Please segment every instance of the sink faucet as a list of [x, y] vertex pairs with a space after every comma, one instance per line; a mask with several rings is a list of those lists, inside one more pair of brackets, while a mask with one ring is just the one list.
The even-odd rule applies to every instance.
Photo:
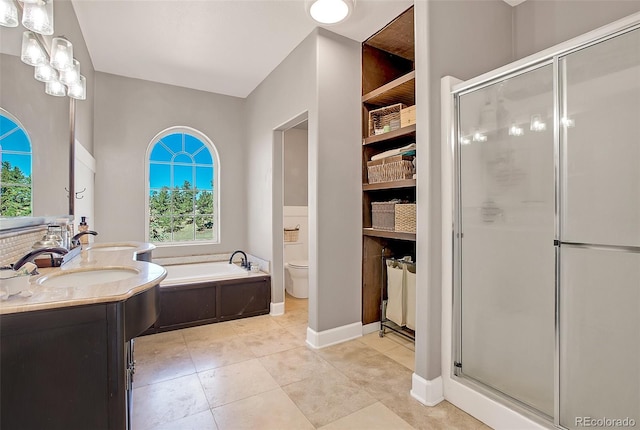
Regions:
[[84, 235], [90, 234], [91, 235], [97, 236], [99, 234], [95, 231], [89, 230], [85, 231], [83, 231], [76, 234], [72, 237], [71, 241], [71, 245], [72, 247], [76, 247], [80, 245], [80, 243], [79, 238]]
[[17, 262], [12, 265], [13, 270], [19, 270], [25, 263], [29, 262], [33, 262], [33, 259], [39, 255], [45, 253], [54, 253], [64, 255], [68, 253], [67, 249], [59, 247], [50, 247], [46, 248], [42, 248], [31, 251], [24, 256], [20, 258]]
[[242, 254], [243, 257], [241, 261], [241, 267], [243, 268], [247, 268], [247, 270], [250, 266], [248, 262], [246, 254], [242, 251], [240, 250], [236, 250], [231, 256], [229, 260], [229, 264], [232, 264], [234, 256], [239, 253]]

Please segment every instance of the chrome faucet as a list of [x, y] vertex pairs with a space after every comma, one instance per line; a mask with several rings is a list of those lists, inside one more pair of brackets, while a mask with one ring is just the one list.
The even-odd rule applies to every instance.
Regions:
[[33, 262], [34, 258], [41, 254], [46, 253], [54, 253], [64, 255], [68, 253], [67, 249], [59, 247], [49, 247], [47, 248], [42, 248], [33, 250], [28, 253], [24, 256], [20, 258], [17, 262], [12, 265], [13, 270], [19, 270], [25, 263], [29, 262]]
[[90, 234], [91, 235], [97, 236], [99, 234], [95, 231], [89, 230], [85, 231], [83, 231], [76, 234], [72, 237], [71, 242], [71, 247], [76, 247], [80, 245], [80, 243], [79, 238], [84, 235]]
[[242, 254], [243, 257], [241, 261], [241, 267], [244, 268], [248, 269], [250, 268], [250, 264], [248, 263], [247, 256], [244, 251], [239, 250], [235, 250], [237, 251], [234, 251], [229, 260], [229, 264], [232, 264], [234, 256], [239, 253]]

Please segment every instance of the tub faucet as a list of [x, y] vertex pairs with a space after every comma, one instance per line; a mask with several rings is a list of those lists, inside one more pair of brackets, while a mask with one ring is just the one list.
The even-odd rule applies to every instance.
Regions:
[[12, 265], [13, 270], [19, 270], [25, 263], [29, 262], [33, 262], [34, 258], [41, 254], [46, 253], [54, 253], [64, 255], [68, 253], [67, 249], [59, 247], [48, 247], [46, 248], [42, 248], [31, 251], [24, 256], [20, 258], [17, 262]]
[[229, 264], [232, 264], [234, 256], [239, 253], [242, 254], [243, 257], [241, 261], [241, 267], [243, 268], [247, 268], [247, 270], [250, 266], [247, 259], [246, 253], [240, 250], [235, 250], [237, 251], [234, 251], [229, 260]]
[[95, 236], [99, 234], [95, 231], [89, 230], [85, 231], [83, 231], [76, 234], [72, 237], [71, 242], [71, 247], [76, 247], [80, 245], [81, 244], [79, 239], [81, 236], [89, 234]]

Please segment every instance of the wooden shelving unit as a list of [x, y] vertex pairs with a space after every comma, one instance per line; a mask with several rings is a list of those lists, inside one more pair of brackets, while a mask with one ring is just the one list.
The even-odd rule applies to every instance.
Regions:
[[362, 288], [363, 306], [362, 323], [367, 324], [379, 321], [384, 325], [381, 306], [385, 293], [386, 277], [383, 268], [383, 256], [398, 255], [415, 255], [416, 233], [411, 233], [382, 230], [372, 228], [372, 202], [387, 201], [397, 198], [408, 201], [416, 201], [416, 179], [408, 179], [372, 184], [368, 183], [367, 162], [375, 155], [391, 149], [401, 148], [416, 141], [416, 125], [412, 124], [380, 135], [369, 136], [369, 111], [400, 103], [408, 107], [415, 105], [415, 75], [414, 26], [413, 6], [411, 7], [362, 44], [362, 129], [363, 231], [363, 284]]

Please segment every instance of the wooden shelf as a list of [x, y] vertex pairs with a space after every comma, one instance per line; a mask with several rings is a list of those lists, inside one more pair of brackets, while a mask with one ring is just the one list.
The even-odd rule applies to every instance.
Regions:
[[402, 57], [411, 61], [415, 61], [414, 37], [414, 19], [413, 6], [404, 13], [368, 39], [365, 43], [368, 45], [389, 53]]
[[402, 139], [408, 137], [415, 137], [416, 133], [416, 124], [412, 124], [383, 134], [371, 136], [363, 139], [363, 145], [369, 145], [396, 140]]
[[387, 190], [392, 189], [410, 188], [416, 186], [416, 179], [408, 179], [406, 180], [402, 180], [386, 182], [369, 184], [363, 184], [363, 191]]
[[363, 235], [384, 238], [403, 240], [410, 241], [416, 241], [416, 234], [414, 233], [397, 232], [393, 231], [378, 230], [371, 228], [363, 228]]
[[407, 106], [411, 106], [415, 104], [415, 70], [414, 70], [362, 96], [362, 102], [372, 106], [381, 107], [399, 103], [403, 103]]

